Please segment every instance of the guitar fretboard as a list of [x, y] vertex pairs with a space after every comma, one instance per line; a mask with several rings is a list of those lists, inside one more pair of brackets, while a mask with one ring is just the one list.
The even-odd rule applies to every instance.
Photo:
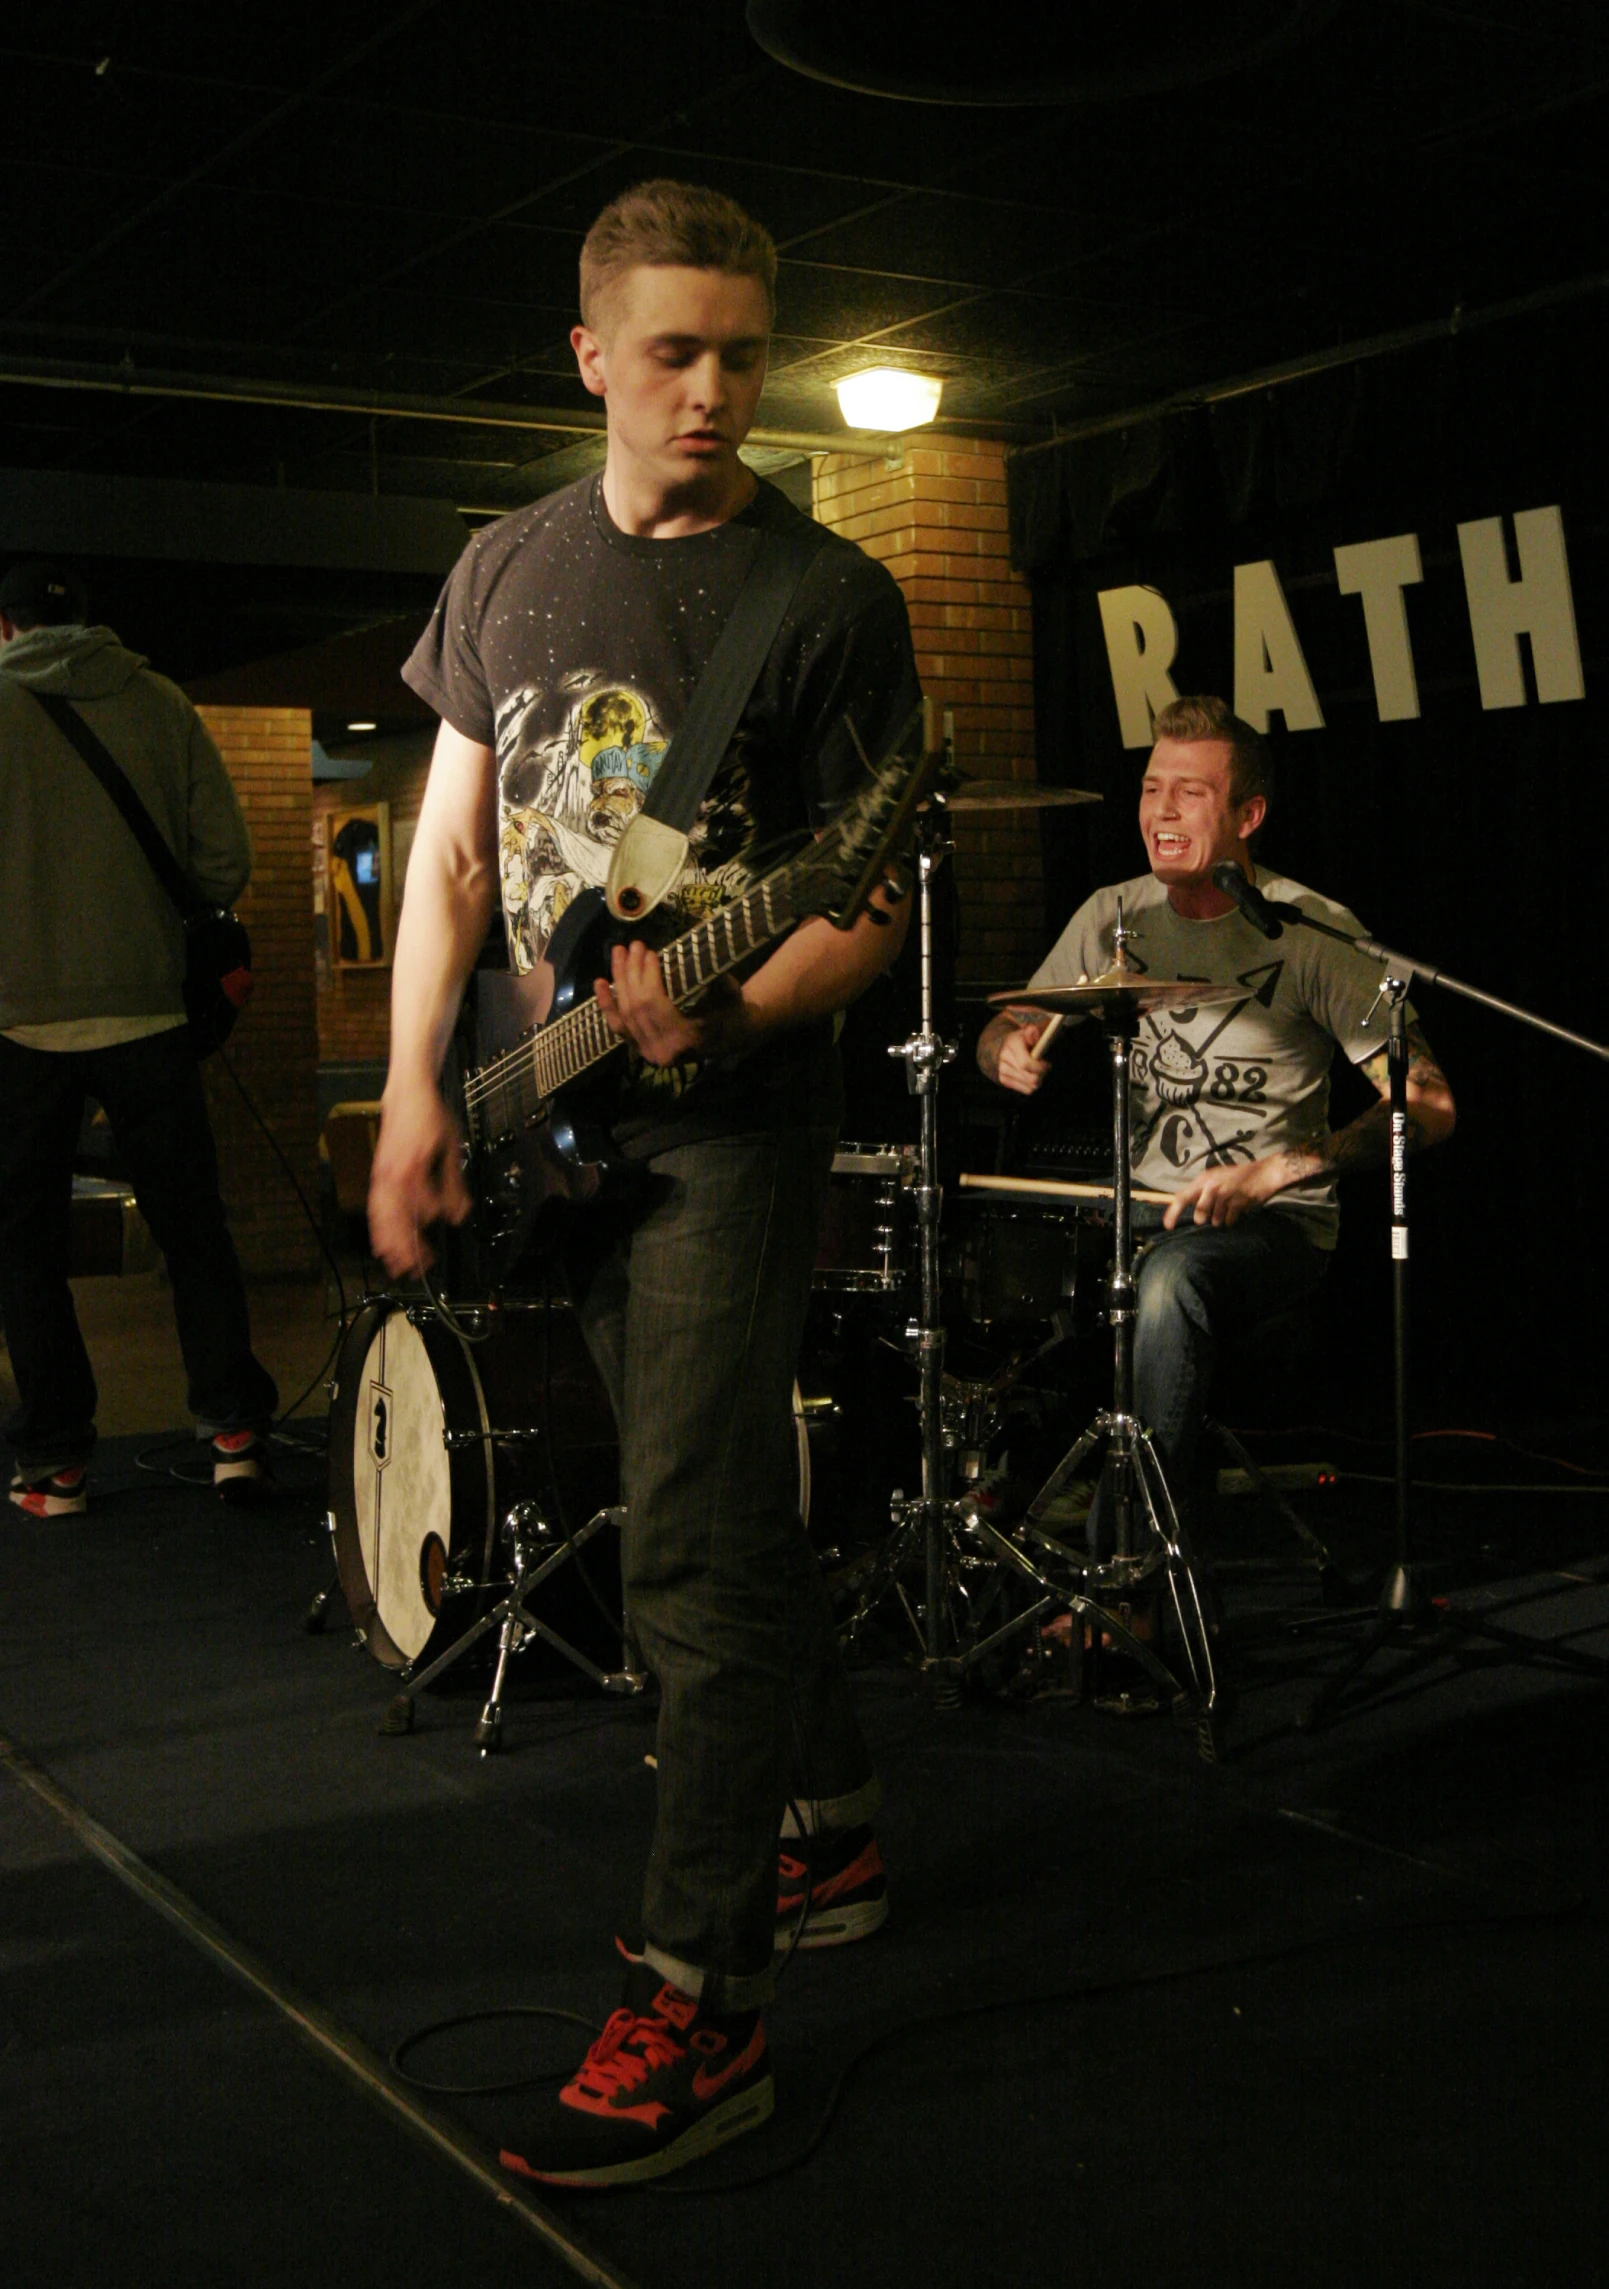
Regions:
[[[595, 1000], [588, 1000], [541, 1027], [536, 1033], [476, 1072], [465, 1091], [472, 1132], [483, 1142], [510, 1134], [530, 1120], [558, 1090], [623, 1046]], [[793, 867], [783, 867], [765, 878], [732, 904], [721, 907], [659, 952], [659, 969], [668, 994], [681, 1007], [709, 984], [785, 931], [797, 917], [797, 908], [789, 893]]]

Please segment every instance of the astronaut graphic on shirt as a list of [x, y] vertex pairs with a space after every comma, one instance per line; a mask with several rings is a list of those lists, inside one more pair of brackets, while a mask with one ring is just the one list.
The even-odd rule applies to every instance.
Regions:
[[[514, 691], [498, 712], [501, 889], [514, 965], [523, 972], [533, 967], [573, 897], [586, 888], [604, 888], [616, 843], [644, 801], [670, 741], [649, 696], [598, 671], [584, 670], [565, 676], [552, 694], [536, 683]], [[688, 865], [664, 905], [680, 925], [688, 926], [747, 886], [751, 871], [741, 863], [754, 831], [740, 734], [724, 758], [692, 832]]]

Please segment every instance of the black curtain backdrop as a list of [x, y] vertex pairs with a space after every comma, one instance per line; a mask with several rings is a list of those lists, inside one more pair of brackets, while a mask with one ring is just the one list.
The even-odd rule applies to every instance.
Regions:
[[[1094, 886], [1143, 869], [1134, 809], [1145, 752], [1123, 749], [1096, 596], [1134, 582], [1160, 589], [1179, 624], [1176, 688], [1233, 697], [1232, 567], [1273, 559], [1325, 717], [1325, 729], [1291, 734], [1272, 717], [1279, 789], [1260, 859], [1349, 904], [1388, 943], [1591, 1036], [1609, 1038], [1603, 939], [1609, 895], [1609, 743], [1604, 729], [1609, 591], [1599, 303], [1372, 361], [1012, 461], [1013, 550], [1034, 584], [1038, 748], [1043, 778], [1099, 790], [1105, 804], [1046, 818], [1047, 909], [1058, 925]], [[1412, 1167], [1414, 1353], [1419, 1423], [1515, 1431], [1562, 1424], [1603, 1444], [1605, 1216], [1600, 1148], [1609, 1115], [1609, 1068], [1432, 987], [1415, 1004], [1459, 1099], [1457, 1137]], [[1456, 534], [1459, 522], [1555, 504], [1562, 510], [1587, 697], [1540, 706], [1526, 643], [1526, 706], [1482, 712]], [[1384, 1419], [1389, 1409], [1389, 1281], [1383, 1173], [1345, 1187], [1342, 1249], [1326, 1306], [1328, 1371]], [[1338, 592], [1335, 546], [1416, 531], [1425, 579], [1405, 594], [1422, 714], [1412, 722], [1378, 721], [1360, 598]], [[1341, 1072], [1334, 1100], [1338, 1120], [1368, 1102], [1368, 1086]]]

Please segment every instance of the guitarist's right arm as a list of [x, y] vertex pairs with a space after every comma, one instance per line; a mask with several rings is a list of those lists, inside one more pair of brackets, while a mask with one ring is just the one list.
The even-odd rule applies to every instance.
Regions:
[[461, 1224], [472, 1206], [461, 1168], [461, 1138], [440, 1093], [440, 1073], [464, 985], [483, 943], [497, 894], [497, 773], [495, 753], [441, 722], [408, 869], [394, 955], [389, 1066], [368, 1201], [370, 1232], [375, 1255], [392, 1276], [415, 1276], [433, 1260], [423, 1231], [439, 1219]]

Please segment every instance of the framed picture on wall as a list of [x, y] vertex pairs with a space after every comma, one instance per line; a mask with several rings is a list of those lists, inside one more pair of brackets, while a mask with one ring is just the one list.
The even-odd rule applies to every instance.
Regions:
[[327, 911], [331, 952], [341, 967], [372, 967], [390, 964], [394, 939], [394, 908], [389, 803], [379, 801], [331, 811], [327, 828]]

